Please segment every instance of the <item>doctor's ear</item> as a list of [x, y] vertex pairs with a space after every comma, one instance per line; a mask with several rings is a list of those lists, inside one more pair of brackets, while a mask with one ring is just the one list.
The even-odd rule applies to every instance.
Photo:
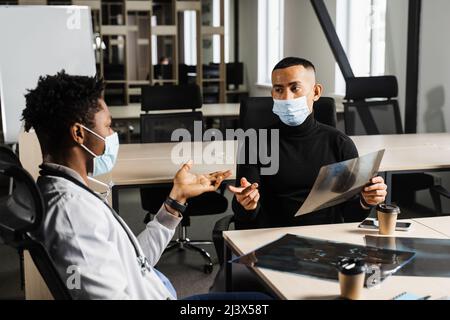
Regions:
[[70, 129], [70, 135], [73, 140], [77, 143], [79, 144], [83, 144], [85, 139], [85, 133], [83, 128], [81, 124], [77, 123], [76, 123], [72, 125]]
[[324, 87], [320, 84], [316, 84], [314, 87], [314, 100], [315, 102], [319, 100], [322, 95]]

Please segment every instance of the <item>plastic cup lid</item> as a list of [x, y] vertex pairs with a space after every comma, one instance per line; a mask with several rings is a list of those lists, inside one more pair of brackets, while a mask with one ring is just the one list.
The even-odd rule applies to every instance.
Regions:
[[355, 275], [363, 273], [365, 273], [366, 269], [366, 267], [365, 262], [361, 259], [356, 259], [346, 258], [339, 261], [338, 265], [338, 269], [342, 274], [349, 275]]
[[384, 213], [391, 214], [400, 214], [400, 212], [401, 212], [399, 207], [394, 205], [383, 204], [379, 204], [377, 207], [377, 211]]

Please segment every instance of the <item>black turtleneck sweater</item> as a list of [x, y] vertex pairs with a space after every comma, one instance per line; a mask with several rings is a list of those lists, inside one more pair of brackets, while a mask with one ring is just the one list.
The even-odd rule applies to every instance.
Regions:
[[362, 221], [370, 212], [361, 208], [359, 196], [343, 204], [295, 218], [296, 213], [308, 195], [315, 181], [322, 166], [344, 161], [358, 157], [358, 152], [352, 140], [337, 129], [318, 123], [311, 114], [302, 125], [295, 127], [290, 127], [280, 122], [269, 129], [280, 129], [279, 154], [279, 170], [277, 174], [264, 176], [260, 174], [261, 165], [238, 165], [237, 176], [237, 185], [242, 177], [247, 178], [250, 183], [258, 183], [261, 197], [257, 209], [253, 211], [246, 211], [234, 197], [232, 206], [236, 217], [236, 229], [268, 228], [320, 224], [328, 224], [345, 222]]

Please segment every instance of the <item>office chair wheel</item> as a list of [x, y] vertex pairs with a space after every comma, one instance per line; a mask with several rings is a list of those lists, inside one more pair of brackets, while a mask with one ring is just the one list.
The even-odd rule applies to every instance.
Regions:
[[213, 264], [211, 263], [207, 263], [209, 264], [205, 264], [204, 267], [204, 273], [207, 274], [211, 274], [213, 271]]

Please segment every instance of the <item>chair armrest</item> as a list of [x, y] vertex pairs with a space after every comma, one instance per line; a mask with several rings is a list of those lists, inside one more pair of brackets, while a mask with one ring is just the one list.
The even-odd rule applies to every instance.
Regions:
[[229, 215], [221, 219], [216, 222], [214, 227], [212, 237], [220, 265], [223, 264], [224, 260], [224, 248], [223, 231], [228, 231], [230, 227], [230, 226], [234, 221], [234, 215]]

